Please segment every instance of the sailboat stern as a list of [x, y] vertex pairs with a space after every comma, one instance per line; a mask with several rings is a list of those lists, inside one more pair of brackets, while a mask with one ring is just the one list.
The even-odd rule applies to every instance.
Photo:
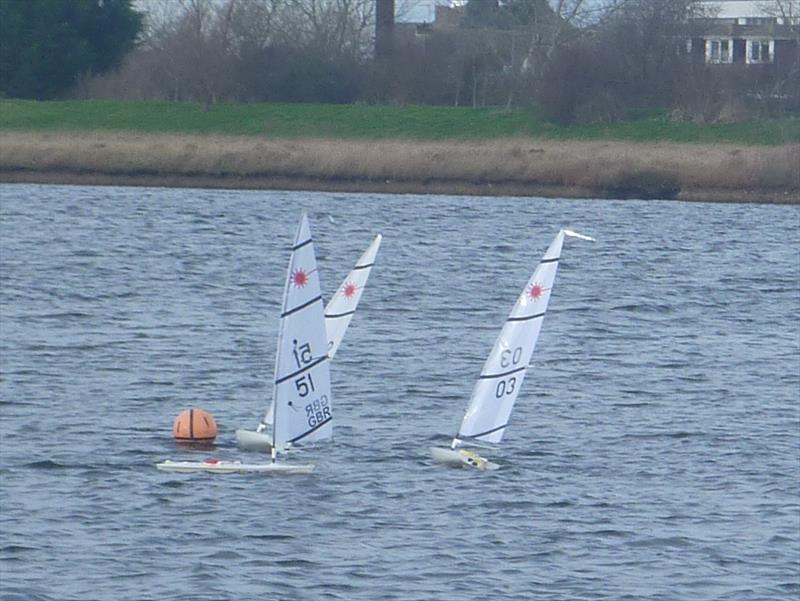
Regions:
[[466, 449], [456, 449], [435, 447], [431, 447], [430, 450], [432, 459], [436, 462], [452, 467], [471, 467], [480, 471], [490, 471], [499, 469], [500, 465], [492, 462], [476, 453]]
[[272, 436], [266, 432], [259, 432], [241, 429], [237, 429], [235, 435], [238, 446], [243, 450], [257, 452], [271, 452], [273, 441]]

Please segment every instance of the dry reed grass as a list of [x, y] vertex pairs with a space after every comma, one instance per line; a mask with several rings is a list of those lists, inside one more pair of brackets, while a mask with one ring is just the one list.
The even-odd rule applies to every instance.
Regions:
[[607, 142], [578, 142], [535, 140], [509, 140], [480, 143], [454, 142], [307, 140], [275, 140], [256, 137], [217, 137], [102, 133], [92, 134], [5, 133], [0, 133], [0, 178], [11, 173], [70, 173], [147, 178], [194, 177], [310, 179], [337, 182], [384, 182], [450, 185], [455, 192], [471, 186], [533, 186], [572, 187], [607, 196], [617, 193], [648, 194], [647, 185], [652, 184], [656, 196], [667, 189], [691, 198], [691, 191], [715, 190], [721, 193], [755, 191], [782, 194], [795, 203], [800, 195], [800, 145], [771, 147], [756, 146]]

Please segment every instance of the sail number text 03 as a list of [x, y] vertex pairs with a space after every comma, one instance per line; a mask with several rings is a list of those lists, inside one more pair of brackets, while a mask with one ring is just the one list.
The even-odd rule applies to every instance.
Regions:
[[[512, 350], [508, 349], [503, 350], [500, 356], [500, 367], [504, 369], [511, 367], [516, 367], [520, 362], [522, 355], [522, 347], [517, 347]], [[506, 379], [502, 379], [497, 382], [495, 393], [496, 398], [501, 398], [506, 395], [510, 395], [514, 393], [517, 381], [516, 376], [512, 376]]]

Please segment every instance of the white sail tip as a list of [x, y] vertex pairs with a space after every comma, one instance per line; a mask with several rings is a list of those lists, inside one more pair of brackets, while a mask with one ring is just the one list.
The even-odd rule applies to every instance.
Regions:
[[572, 230], [567, 229], [563, 229], [564, 234], [568, 236], [578, 238], [583, 240], [592, 241], [596, 241], [595, 238], [578, 233]]

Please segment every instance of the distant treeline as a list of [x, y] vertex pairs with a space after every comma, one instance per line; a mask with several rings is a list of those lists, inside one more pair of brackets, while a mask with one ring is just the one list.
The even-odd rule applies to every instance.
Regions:
[[[435, 24], [419, 26], [397, 22], [375, 57], [375, 12], [379, 0], [138, 0], [31, 0], [0, 2], [0, 36], [3, 40], [0, 62], [0, 92], [5, 96], [42, 99], [59, 97], [196, 102], [207, 108], [218, 102], [296, 102], [486, 106], [538, 106], [548, 118], [559, 123], [615, 121], [647, 108], [669, 109], [675, 119], [711, 121], [800, 113], [800, 55], [793, 64], [755, 69], [717, 68], [693, 61], [681, 50], [696, 33], [698, 3], [691, 0], [556, 0], [470, 0], [459, 8], [439, 10]], [[405, 4], [396, 0], [400, 14]]]

